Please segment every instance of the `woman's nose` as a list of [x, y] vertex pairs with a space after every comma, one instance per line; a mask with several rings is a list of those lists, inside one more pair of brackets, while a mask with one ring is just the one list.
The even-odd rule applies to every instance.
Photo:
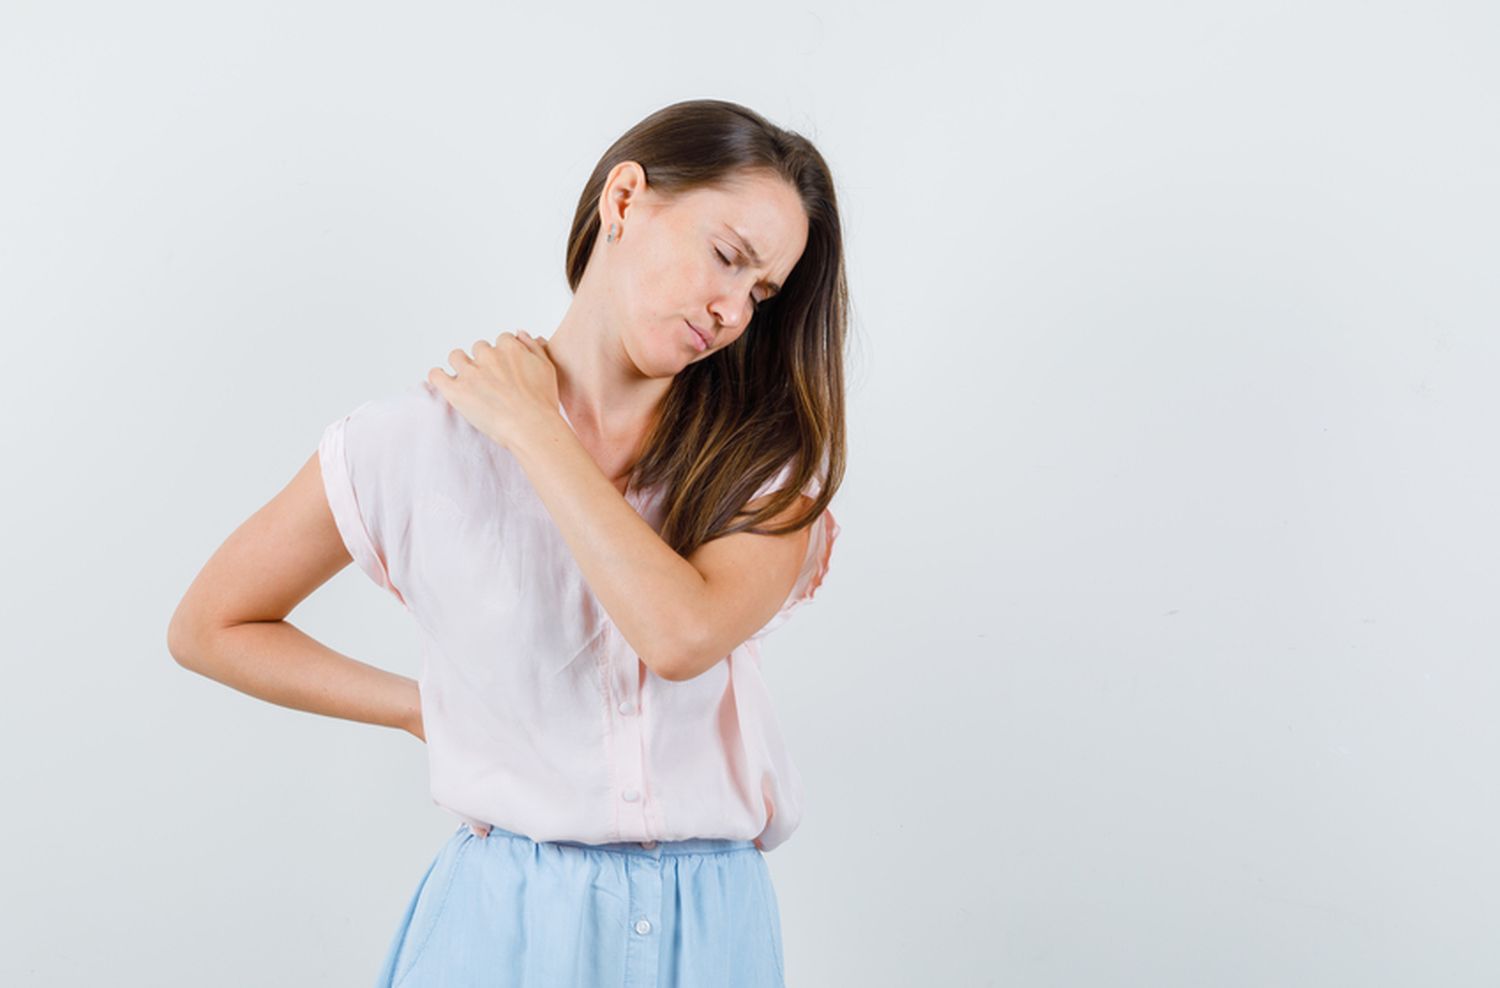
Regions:
[[733, 303], [724, 303], [714, 308], [714, 312], [722, 332], [733, 332], [740, 327], [749, 316], [743, 311], [749, 303], [741, 303], [737, 306]]

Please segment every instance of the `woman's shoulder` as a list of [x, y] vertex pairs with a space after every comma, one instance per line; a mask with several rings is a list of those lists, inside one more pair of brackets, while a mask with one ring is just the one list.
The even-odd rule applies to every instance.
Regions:
[[479, 433], [442, 395], [432, 384], [425, 379], [388, 392], [365, 402], [348, 414], [351, 420], [358, 420], [363, 428], [378, 431], [392, 438], [419, 438], [429, 440], [468, 438]]
[[501, 448], [468, 422], [431, 383], [425, 379], [376, 396], [351, 410], [340, 424], [344, 433], [343, 445], [351, 459], [384, 466], [387, 470], [421, 474], [436, 480], [436, 474], [471, 471], [476, 464], [492, 468]]
[[448, 404], [435, 387], [424, 379], [378, 395], [366, 401], [350, 413], [351, 417], [358, 415], [369, 420], [380, 420], [391, 424], [414, 423], [436, 424], [442, 420], [443, 410], [449, 408]]

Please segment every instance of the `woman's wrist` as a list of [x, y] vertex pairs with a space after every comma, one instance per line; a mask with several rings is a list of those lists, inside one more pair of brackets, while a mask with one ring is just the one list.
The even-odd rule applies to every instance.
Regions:
[[425, 743], [425, 728], [422, 713], [419, 685], [416, 680], [409, 680], [409, 708], [401, 727]]

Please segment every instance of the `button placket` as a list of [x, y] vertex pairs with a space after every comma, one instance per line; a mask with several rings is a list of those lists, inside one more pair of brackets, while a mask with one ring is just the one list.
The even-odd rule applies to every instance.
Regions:
[[654, 854], [647, 856], [629, 855], [626, 867], [629, 889], [630, 927], [626, 951], [627, 971], [625, 982], [626, 988], [653, 988], [657, 983], [660, 953], [659, 930], [664, 881], [661, 856]]
[[616, 815], [619, 834], [651, 832], [646, 822], [644, 737], [638, 688], [641, 661], [622, 640], [613, 626], [608, 626], [603, 639], [608, 657], [606, 682], [615, 695], [613, 713], [609, 716], [612, 748], [615, 755], [614, 773], [617, 790]]

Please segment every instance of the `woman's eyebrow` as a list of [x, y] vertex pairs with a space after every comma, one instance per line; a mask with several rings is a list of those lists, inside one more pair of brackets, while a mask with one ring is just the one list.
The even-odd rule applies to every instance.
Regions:
[[[726, 224], [725, 228], [735, 237], [741, 247], [752, 263], [758, 266], [763, 266], [763, 262], [753, 247], [744, 236], [736, 229]], [[774, 282], [762, 279], [762, 284], [771, 289], [773, 293], [781, 291], [781, 286]]]

